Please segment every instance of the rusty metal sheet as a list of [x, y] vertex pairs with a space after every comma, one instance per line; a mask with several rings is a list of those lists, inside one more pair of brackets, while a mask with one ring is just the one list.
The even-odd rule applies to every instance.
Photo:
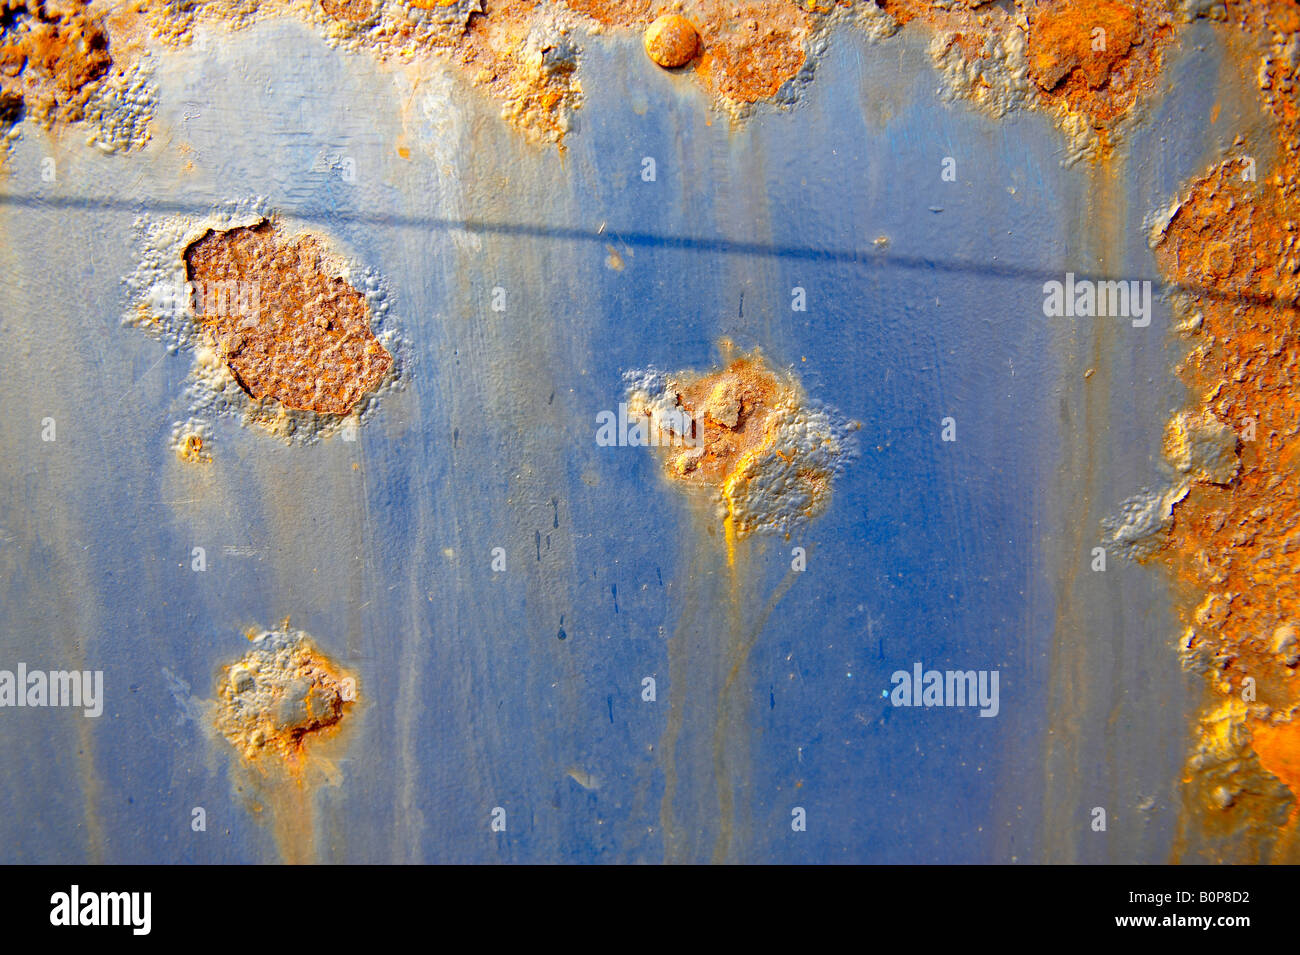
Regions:
[[[1234, 708], [1244, 671], [1223, 691], [1188, 659], [1187, 620], [1214, 587], [1178, 569], [1213, 542], [1160, 536], [1211, 489], [1235, 486], [1202, 458], [1217, 431], [1192, 421], [1183, 470], [1165, 460], [1170, 422], [1206, 389], [1175, 371], [1198, 346], [1184, 327], [1199, 308], [1220, 340], [1235, 340], [1213, 303], [1242, 290], [1179, 273], [1161, 228], [1199, 256], [1173, 202], [1217, 163], [1252, 158], [1261, 189], [1293, 156], [1255, 74], [1254, 15], [1186, 3], [1166, 21], [1118, 19], [1122, 61], [1098, 60], [1032, 4], [752, 4], [753, 22], [697, 3], [699, 52], [686, 68], [661, 69], [643, 49], [650, 5], [405, 5], [389, 0], [239, 14], [240, 4], [207, 4], [182, 24], [164, 3], [105, 15], [114, 67], [83, 96], [33, 86], [2, 160], [0, 240], [0, 671], [101, 673], [97, 707], [0, 705], [0, 858], [7, 862], [1141, 862], [1293, 859], [1287, 670], [1254, 669], [1273, 709]], [[1045, 315], [1049, 284], [1149, 281], [1145, 314]], [[1040, 45], [979, 59], [943, 42], [947, 7]], [[636, 447], [628, 433], [666, 408], [688, 413], [707, 440], [699, 449]], [[229, 281], [206, 328], [179, 307], [187, 282]], [[973, 700], [926, 705], [928, 671], [971, 673]], [[1130, 80], [1138, 106], [1105, 98], [1087, 69]], [[1268, 632], [1285, 658], [1287, 593], [1276, 589]], [[1222, 467], [1255, 474], [1232, 419]], [[217, 242], [276, 235], [208, 270]], [[1281, 64], [1300, 26], [1273, 25]]]

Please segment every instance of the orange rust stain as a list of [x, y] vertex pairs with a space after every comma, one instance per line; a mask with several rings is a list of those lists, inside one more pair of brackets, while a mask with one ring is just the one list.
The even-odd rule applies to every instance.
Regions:
[[[1293, 722], [1276, 725], [1261, 722], [1254, 726], [1252, 745], [1263, 768], [1278, 779], [1293, 794], [1300, 793], [1300, 723]], [[1292, 804], [1289, 821], [1295, 822], [1300, 805], [1300, 800]]]
[[218, 232], [210, 231], [190, 246], [184, 254], [189, 276], [200, 296], [199, 323], [242, 388], [255, 398], [270, 397], [288, 408], [338, 415], [347, 414], [362, 396], [376, 387], [393, 367], [392, 357], [370, 330], [368, 306], [363, 295], [327, 266], [328, 251], [310, 234], [285, 239], [270, 223]]
[[902, 26], [914, 22], [920, 27], [937, 32], [952, 33], [957, 43], [972, 56], [983, 56], [983, 46], [987, 34], [1001, 34], [1014, 24], [1013, 16], [999, 4], [988, 3], [977, 7], [956, 3], [943, 7], [934, 5], [932, 0], [876, 0], [879, 7]]
[[877, 4], [886, 12], [892, 16], [900, 25], [905, 25], [928, 10], [928, 5], [918, 0], [876, 0]]
[[729, 561], [734, 559], [734, 544], [756, 530], [788, 530], [792, 523], [818, 515], [829, 502], [832, 477], [845, 444], [826, 413], [810, 411], [801, 388], [792, 376], [772, 370], [758, 350], [735, 357], [722, 369], [703, 374], [687, 372], [666, 376], [663, 393], [653, 394], [634, 389], [628, 400], [628, 416], [640, 420], [644, 443], [658, 448], [663, 457], [665, 473], [671, 482], [715, 495], [727, 537]]
[[947, 38], [948, 49], [955, 47], [969, 64], [989, 58], [988, 39], [1023, 41], [1028, 72], [1040, 106], [1054, 112], [1067, 128], [1082, 126], [1097, 131], [1099, 156], [1105, 157], [1111, 149], [1114, 123], [1127, 116], [1141, 99], [1153, 93], [1165, 49], [1176, 33], [1167, 5], [1159, 0], [1049, 0], [1040, 4], [1017, 0], [1013, 8], [995, 4], [934, 6], [927, 0], [881, 0], [880, 6], [900, 23], [916, 22]]
[[487, 90], [506, 104], [502, 115], [535, 142], [561, 142], [568, 129], [570, 113], [581, 105], [582, 91], [578, 81], [576, 55], [568, 47], [572, 42], [562, 27], [539, 36], [535, 31], [542, 7], [534, 0], [504, 0], [485, 3], [486, 15], [472, 15], [463, 34], [449, 40], [455, 58], [475, 84]]
[[355, 681], [315, 648], [305, 634], [278, 630], [259, 635], [257, 645], [236, 662], [223, 668], [217, 692], [216, 724], [219, 731], [250, 764], [268, 758], [292, 772], [299, 769], [310, 743], [332, 734], [356, 700]]
[[[1300, 618], [1300, 393], [1296, 387], [1300, 325], [1300, 156], [1295, 96], [1300, 74], [1286, 54], [1289, 44], [1300, 44], [1300, 21], [1292, 4], [1231, 5], [1237, 26], [1256, 38], [1264, 63], [1244, 66], [1259, 77], [1264, 105], [1276, 122], [1279, 164], [1272, 177], [1258, 169], [1259, 182], [1248, 178], [1253, 167], [1242, 154], [1226, 160], [1192, 182], [1157, 241], [1156, 260], [1166, 279], [1179, 285], [1193, 347], [1178, 371], [1194, 399], [1190, 414], [1236, 431], [1239, 467], [1230, 481], [1195, 478], [1186, 496], [1174, 506], [1172, 525], [1159, 557], [1176, 578], [1183, 596], [1184, 655], [1204, 672], [1211, 699], [1230, 700], [1247, 693], [1233, 720], [1245, 731], [1233, 735], [1234, 766], [1258, 766], [1300, 797], [1300, 724], [1293, 722], [1300, 700], [1297, 635]], [[1228, 792], [1197, 781], [1213, 769], [1196, 764], [1188, 782], [1208, 794], [1193, 811], [1193, 822], [1212, 833], [1229, 825], [1214, 813], [1231, 805], [1236, 790], [1259, 792], [1257, 784], [1243, 784]], [[1234, 820], [1243, 839], [1273, 838], [1261, 821], [1278, 813], [1277, 798], [1253, 803], [1247, 821]], [[1274, 854], [1294, 853], [1298, 843], [1290, 838]], [[1246, 760], [1252, 745], [1259, 764]]]
[[206, 452], [202, 436], [192, 432], [184, 435], [176, 445], [176, 454], [184, 461], [191, 463], [205, 463], [210, 460], [210, 456]]
[[82, 118], [85, 105], [96, 81], [107, 73], [112, 63], [109, 51], [109, 37], [101, 21], [90, 14], [81, 2], [38, 2], [34, 0], [6, 0], [0, 7], [0, 101], [11, 104], [21, 98], [28, 114], [41, 123], [73, 122]]
[[375, 0], [321, 0], [322, 9], [330, 16], [340, 21], [363, 22], [373, 14], [375, 9]]
[[[680, 375], [669, 380], [674, 403], [690, 420], [672, 429], [661, 443], [671, 448], [666, 466], [670, 476], [688, 483], [721, 487], [734, 472], [741, 458], [765, 444], [766, 426], [783, 384], [759, 356], [755, 354], [737, 358], [722, 370], [704, 375]], [[647, 427], [654, 427], [649, 409], [634, 402], [629, 411], [647, 417]], [[693, 447], [680, 447], [687, 439], [693, 439]]]
[[1028, 50], [1033, 78], [1047, 101], [1084, 118], [1095, 127], [1107, 129], [1118, 119], [1128, 114], [1142, 97], [1151, 95], [1162, 63], [1163, 52], [1174, 37], [1174, 28], [1164, 7], [1150, 0], [1129, 3], [1112, 0], [1060, 0], [1051, 6], [1038, 7], [1029, 21]]
[[806, 58], [806, 44], [817, 22], [815, 15], [791, 3], [752, 2], [741, 4], [700, 4], [697, 22], [703, 47], [695, 70], [711, 90], [727, 100], [741, 104], [753, 104], [772, 97], [803, 68]]
[[0, 48], [0, 75], [7, 77], [16, 77], [26, 65], [27, 55], [22, 46], [18, 45], [5, 45]]
[[621, 26], [635, 24], [645, 21], [653, 6], [652, 0], [563, 0], [568, 7], [606, 26]]
[[1135, 46], [1141, 43], [1138, 8], [1134, 5], [1113, 0], [1057, 0], [1034, 8], [1029, 20], [1030, 66], [1036, 83], [1044, 90], [1053, 90], [1068, 78], [1077, 78], [1091, 90], [1099, 89], [1110, 81], [1112, 74]]
[[347, 738], [348, 714], [357, 703], [356, 681], [314, 646], [306, 634], [289, 629], [287, 619], [278, 629], [247, 634], [254, 646], [237, 661], [223, 668], [216, 691], [214, 719], [216, 730], [230, 743], [239, 758], [232, 764], [232, 783], [252, 814], [270, 829], [285, 863], [320, 862], [315, 826], [315, 792], [319, 784], [338, 785], [343, 777], [334, 760]]
[[[426, 52], [444, 51], [460, 65], [471, 81], [504, 103], [503, 116], [535, 142], [561, 142], [583, 97], [575, 55], [555, 55], [570, 30], [596, 25], [603, 29], [643, 31], [659, 15], [688, 20], [698, 33], [694, 74], [725, 105], [736, 111], [773, 97], [805, 67], [812, 37], [826, 26], [828, 15], [853, 8], [852, 0], [681, 0], [670, 6], [656, 0], [564, 0], [554, 5], [532, 0], [484, 0], [483, 11], [428, 24], [399, 15], [368, 0], [321, 0], [321, 10], [338, 23], [368, 24], [352, 38], [382, 58], [410, 58]], [[1060, 108], [1100, 128], [1126, 114], [1142, 94], [1149, 92], [1159, 68], [1161, 50], [1174, 36], [1169, 13], [1158, 0], [1059, 0], [1041, 5], [1025, 3], [934, 6], [924, 0], [869, 0], [899, 23], [917, 21], [948, 33], [967, 59], [985, 58], [987, 37], [1023, 31], [1044, 105]], [[183, 41], [196, 17], [244, 23], [250, 15], [247, 2], [228, 0], [176, 8], [154, 0], [147, 4], [157, 36]], [[406, 5], [419, 11], [457, 10], [456, 0], [412, 0]], [[300, 8], [287, 0], [267, 0], [262, 9], [293, 13]], [[693, 59], [679, 50], [662, 62], [681, 65]], [[1099, 46], [1096, 30], [1104, 30], [1105, 42]]]

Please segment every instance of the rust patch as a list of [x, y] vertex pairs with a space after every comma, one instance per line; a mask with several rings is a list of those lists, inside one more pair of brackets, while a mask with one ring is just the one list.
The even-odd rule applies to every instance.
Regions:
[[1088, 4], [1075, 0], [1058, 0], [1034, 8], [1029, 20], [1029, 62], [1035, 82], [1044, 90], [1054, 90], [1068, 77], [1081, 79], [1090, 89], [1096, 90], [1106, 85], [1117, 66], [1141, 40], [1138, 28], [1138, 12], [1134, 6], [1114, 0], [1101, 0]]
[[806, 44], [816, 23], [815, 15], [791, 3], [751, 3], [735, 6], [718, 4], [708, 7], [701, 24], [702, 52], [696, 69], [710, 89], [726, 99], [741, 104], [751, 104], [774, 97], [784, 84], [796, 77], [806, 62]]
[[561, 142], [570, 125], [573, 112], [582, 105], [582, 90], [577, 75], [577, 46], [571, 35], [573, 23], [553, 14], [549, 18], [542, 15], [542, 7], [533, 0], [504, 0], [490, 5], [486, 14], [471, 16], [463, 35], [449, 39], [446, 44], [453, 48], [453, 56], [469, 78], [504, 103], [503, 116], [534, 142]]
[[113, 63], [109, 53], [109, 37], [101, 20], [93, 16], [82, 3], [50, 0], [5, 0], [0, 5], [0, 99], [10, 102], [9, 111], [15, 112], [14, 102], [20, 98], [28, 115], [46, 125], [56, 122], [74, 122], [82, 118], [95, 81], [104, 76]]
[[1161, 51], [1172, 36], [1172, 27], [1161, 7], [1154, 3], [1113, 0], [1058, 0], [1034, 8], [1028, 19], [1027, 33], [1029, 62], [1032, 78], [1050, 102], [1061, 102], [1067, 110], [1081, 115], [1097, 128], [1130, 111], [1141, 93], [1150, 92], [1160, 65]]
[[[1300, 793], [1300, 723], [1290, 721], [1281, 724], [1259, 723], [1254, 727], [1252, 745], [1263, 767], [1283, 784], [1290, 794]], [[1288, 822], [1294, 825], [1300, 803], [1292, 798]]]
[[604, 26], [619, 26], [629, 24], [646, 22], [653, 6], [652, 0], [563, 0], [568, 7]]
[[211, 455], [206, 445], [202, 432], [196, 428], [188, 428], [179, 434], [174, 442], [174, 449], [179, 459], [189, 464], [210, 463]]
[[336, 20], [355, 23], [362, 23], [371, 18], [376, 11], [376, 6], [374, 0], [321, 0], [321, 6], [328, 15]]
[[253, 635], [254, 647], [239, 660], [223, 669], [217, 692], [216, 728], [250, 764], [266, 759], [295, 770], [313, 741], [327, 737], [337, 728], [356, 699], [355, 681], [315, 648], [306, 633], [288, 630], [287, 623], [279, 629]]
[[315, 647], [306, 633], [290, 629], [287, 620], [274, 630], [248, 633], [254, 647], [222, 670], [216, 690], [213, 725], [239, 756], [231, 764], [231, 782], [254, 818], [268, 827], [286, 863], [321, 862], [321, 849], [314, 820], [319, 785], [339, 786], [344, 776], [333, 760], [346, 742], [350, 711], [357, 705], [356, 681]]
[[[503, 103], [503, 116], [536, 143], [561, 143], [583, 98], [578, 59], [578, 36], [618, 30], [644, 33], [650, 58], [670, 68], [695, 62], [693, 73], [725, 109], [739, 116], [755, 103], [788, 98], [788, 85], [807, 73], [817, 37], [836, 19], [856, 23], [875, 39], [891, 34], [902, 23], [917, 23], [933, 33], [932, 51], [954, 89], [999, 112], [1019, 105], [1036, 105], [1053, 111], [1076, 144], [1076, 153], [1112, 144], [1114, 127], [1153, 89], [1166, 45], [1174, 38], [1175, 26], [1167, 4], [1157, 0], [1054, 0], [1044, 3], [933, 3], [926, 0], [884, 0], [855, 4], [847, 0], [675, 0], [671, 7], [652, 0], [413, 0], [324, 0], [308, 5], [288, 0], [213, 0], [200, 4], [177, 4], [164, 0], [145, 0], [128, 11], [115, 11], [109, 22], [127, 37], [135, 28], [130, 16], [143, 17], [163, 42], [186, 42], [198, 20], [236, 27], [276, 15], [307, 16], [331, 38], [382, 59], [407, 63], [427, 55], [446, 55], [459, 64], [468, 79]], [[66, 40], [78, 51], [77, 37], [85, 38], [85, 57], [51, 61], [72, 86], [107, 70], [107, 35], [100, 23], [85, 17], [84, 35], [69, 29]], [[22, 65], [32, 52], [0, 42], [0, 74], [33, 72]], [[96, 38], [103, 38], [103, 63], [98, 59]]]
[[[767, 439], [765, 427], [772, 415], [782, 383], [758, 355], [740, 357], [720, 371], [702, 375], [681, 374], [668, 379], [676, 407], [682, 409], [691, 421], [693, 434], [682, 434], [671, 428], [673, 438], [696, 438], [696, 447], [672, 452], [668, 465], [671, 475], [687, 481], [721, 487], [734, 472], [741, 458], [758, 450]], [[653, 412], [638, 402], [632, 405], [631, 411], [649, 416]]]
[[1158, 0], [1050, 0], [1040, 3], [1017, 0], [1014, 6], [986, 3], [936, 5], [926, 0], [882, 0], [881, 6], [900, 23], [921, 23], [933, 33], [931, 52], [945, 76], [951, 93], [968, 97], [998, 115], [1023, 106], [1050, 110], [1071, 141], [1071, 155], [1104, 155], [1114, 146], [1116, 125], [1130, 115], [1137, 104], [1154, 91], [1166, 47], [1175, 38], [1175, 26], [1167, 4]]
[[[1268, 862], [1292, 812], [1294, 801], [1285, 786], [1261, 766], [1260, 758], [1252, 747], [1247, 704], [1232, 696], [1209, 706], [1194, 726], [1193, 745], [1184, 780], [1184, 803], [1199, 824], [1201, 841], [1207, 854], [1218, 860], [1245, 863]], [[1262, 738], [1257, 731], [1256, 741]]]
[[346, 415], [361, 397], [375, 388], [393, 368], [393, 358], [371, 331], [369, 311], [364, 296], [342, 277], [323, 244], [310, 234], [286, 238], [268, 222], [257, 225], [207, 233], [185, 250], [188, 279], [196, 285], [202, 303], [195, 318], [241, 387], [254, 398], [269, 397], [292, 409], [338, 415]]
[[[1193, 347], [1178, 371], [1194, 398], [1192, 408], [1176, 417], [1166, 435], [1166, 453], [1175, 468], [1187, 474], [1188, 492], [1173, 504], [1170, 528], [1158, 556], [1180, 585], [1185, 631], [1181, 646], [1185, 664], [1204, 675], [1211, 704], [1197, 731], [1187, 774], [1190, 825], [1218, 859], [1297, 859], [1295, 799], [1300, 778], [1300, 725], [1294, 722], [1300, 700], [1299, 650], [1300, 594], [1300, 392], [1296, 388], [1300, 334], [1300, 139], [1297, 135], [1296, 95], [1300, 21], [1294, 4], [1229, 5], [1237, 26], [1255, 37], [1264, 54], [1257, 68], [1264, 104], [1276, 122], [1280, 162], [1273, 176], [1256, 183], [1245, 156], [1231, 157], [1192, 182], [1153, 237], [1157, 262], [1166, 279], [1183, 287], [1178, 306]], [[1194, 453], [1188, 434], [1210, 437], [1216, 453]]]
[[811, 406], [794, 376], [776, 371], [757, 350], [731, 359], [725, 367], [705, 374], [684, 372], [664, 376], [654, 372], [633, 374], [627, 413], [642, 431], [630, 442], [658, 447], [664, 459], [664, 472], [670, 481], [714, 495], [730, 536], [740, 539], [755, 531], [785, 530], [823, 512], [829, 502], [832, 481], [848, 451], [846, 429], [835, 423], [827, 410]]

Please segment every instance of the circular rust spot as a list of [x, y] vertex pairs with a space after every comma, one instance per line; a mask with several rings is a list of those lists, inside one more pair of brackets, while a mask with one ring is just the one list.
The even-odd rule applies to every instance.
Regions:
[[1202, 261], [1202, 272], [1207, 280], [1212, 281], [1224, 279], [1231, 275], [1235, 262], [1235, 256], [1233, 246], [1228, 241], [1212, 241], [1206, 246]]
[[675, 14], [665, 14], [654, 21], [645, 33], [644, 43], [648, 56], [658, 65], [665, 68], [681, 67], [690, 62], [696, 55], [699, 44], [699, 36], [694, 26], [685, 17]]

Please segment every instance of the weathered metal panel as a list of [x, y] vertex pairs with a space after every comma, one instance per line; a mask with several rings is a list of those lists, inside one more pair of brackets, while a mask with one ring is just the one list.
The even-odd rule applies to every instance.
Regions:
[[[1068, 164], [1060, 129], [1041, 111], [995, 116], [947, 97], [920, 30], [876, 41], [847, 26], [832, 31], [793, 107], [763, 105], [739, 122], [716, 110], [692, 75], [657, 69], [629, 31], [579, 40], [584, 100], [562, 149], [532, 143], [500, 118], [501, 105], [453, 71], [400, 65], [328, 46], [308, 24], [276, 17], [237, 32], [199, 23], [191, 44], [157, 50], [150, 146], [104, 155], [67, 130], [24, 125], [7, 158], [0, 207], [0, 391], [2, 616], [0, 666], [104, 671], [104, 716], [17, 707], [0, 712], [0, 828], [5, 862], [566, 861], [1166, 861], [1177, 849], [1183, 768], [1200, 685], [1178, 665], [1174, 595], [1158, 570], [1115, 559], [1104, 574], [1088, 566], [1105, 521], [1132, 492], [1160, 482], [1160, 436], [1187, 396], [1170, 371], [1183, 352], [1166, 297], [1148, 327], [1044, 319], [1043, 283], [1068, 273], [1160, 279], [1144, 224], [1260, 115], [1215, 26], [1192, 24], [1169, 53], [1149, 112], [1116, 159]], [[173, 426], [192, 417], [191, 352], [125, 325], [151, 221], [209, 214], [229, 202], [274, 213], [288, 229], [309, 228], [370, 273], [400, 372], [354, 435], [284, 441], [229, 414], [212, 418], [201, 466], [171, 449]], [[726, 339], [795, 371], [807, 395], [861, 425], [824, 514], [789, 533], [730, 541], [709, 507], [672, 487], [650, 449], [597, 445], [597, 414], [619, 408], [629, 369], [710, 369]], [[244, 634], [288, 619], [358, 683], [358, 700], [302, 776], [280, 778], [248, 767], [212, 724], [222, 669], [250, 650]], [[1000, 673], [999, 713], [892, 706], [891, 673], [923, 665]], [[1231, 128], [1203, 124], [1212, 100], [1236, 109]], [[1109, 808], [1108, 832], [1089, 829], [1095, 806]], [[956, 157], [956, 182], [940, 179], [943, 158]], [[506, 832], [490, 830], [493, 808], [506, 810]]]

